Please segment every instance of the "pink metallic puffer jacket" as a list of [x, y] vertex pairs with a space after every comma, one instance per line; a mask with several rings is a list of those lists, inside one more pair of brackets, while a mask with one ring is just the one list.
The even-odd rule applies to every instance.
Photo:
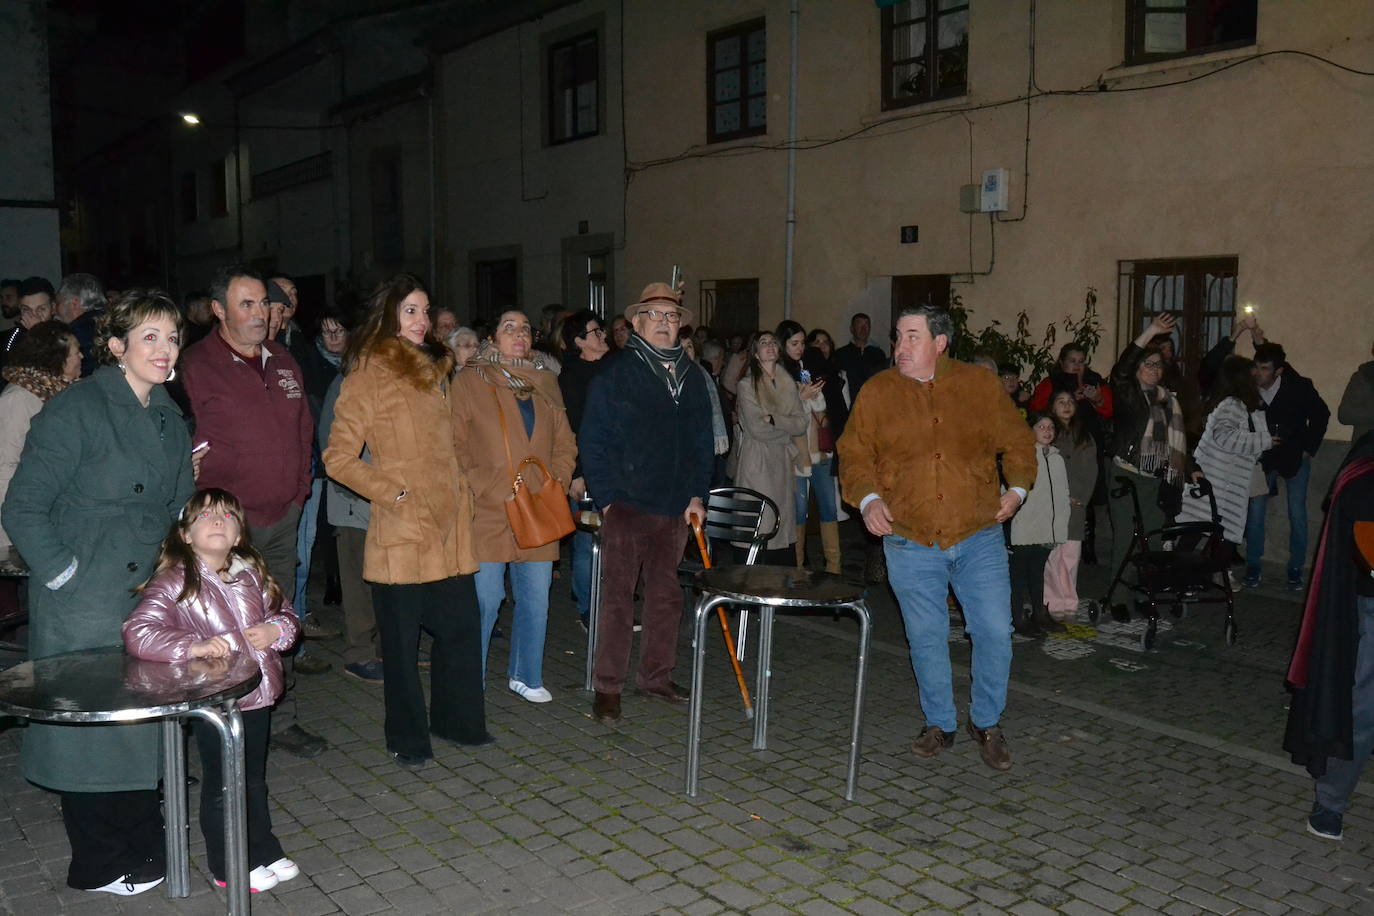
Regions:
[[[190, 662], [192, 643], [215, 636], [224, 637], [234, 652], [247, 653], [257, 660], [263, 675], [258, 688], [240, 700], [239, 707], [245, 711], [271, 706], [283, 692], [283, 669], [278, 653], [294, 645], [299, 635], [298, 619], [286, 600], [278, 613], [268, 616], [264, 583], [256, 571], [235, 559], [229, 570], [234, 581], [226, 583], [202, 561], [199, 567], [201, 583], [199, 596], [180, 603], [176, 601], [185, 577], [182, 569], [169, 570], [156, 577], [140, 595], [140, 600], [122, 627], [125, 650], [136, 658], [164, 662]], [[262, 623], [277, 624], [282, 636], [266, 650], [253, 649], [243, 634], [243, 629]]]

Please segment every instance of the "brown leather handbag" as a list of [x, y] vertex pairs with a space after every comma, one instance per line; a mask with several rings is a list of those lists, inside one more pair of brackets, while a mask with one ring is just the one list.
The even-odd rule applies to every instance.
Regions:
[[[517, 545], [522, 549], [538, 548], [554, 542], [571, 533], [575, 528], [568, 502], [562, 486], [537, 456], [526, 456], [517, 466], [513, 463], [504, 413], [496, 390], [492, 389], [500, 421], [502, 439], [511, 476], [511, 489], [504, 502], [505, 511]], [[542, 484], [537, 492], [531, 490], [525, 477], [527, 465], [532, 465], [542, 472]]]

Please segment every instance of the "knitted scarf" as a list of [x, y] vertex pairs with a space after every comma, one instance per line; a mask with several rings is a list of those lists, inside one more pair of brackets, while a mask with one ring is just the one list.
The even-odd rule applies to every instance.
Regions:
[[45, 401], [69, 387], [73, 382], [60, 376], [32, 367], [11, 366], [5, 368], [1, 374], [7, 382], [17, 385]]
[[1173, 483], [1182, 480], [1187, 461], [1187, 442], [1182, 413], [1175, 395], [1163, 387], [1142, 388], [1151, 412], [1142, 436], [1137, 471], [1146, 476], [1154, 476], [1161, 468], [1165, 470], [1165, 479]]
[[671, 396], [676, 404], [679, 400], [691, 367], [691, 361], [681, 344], [668, 348], [659, 348], [650, 343], [637, 333], [632, 333], [627, 341], [624, 349], [642, 359], [666, 385]]
[[488, 341], [482, 344], [478, 352], [467, 361], [466, 367], [472, 369], [489, 384], [497, 388], [508, 387], [518, 400], [527, 400], [537, 394], [554, 406], [563, 407], [555, 374], [547, 368], [544, 353], [532, 349], [528, 357], [520, 358], [503, 356], [494, 344]]

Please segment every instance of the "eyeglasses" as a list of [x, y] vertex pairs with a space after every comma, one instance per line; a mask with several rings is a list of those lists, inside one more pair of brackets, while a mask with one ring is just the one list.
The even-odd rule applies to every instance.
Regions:
[[341, 327], [336, 327], [332, 328], [328, 327], [324, 327], [321, 331], [322, 336], [333, 337], [343, 336], [347, 334], [347, 330]]
[[680, 324], [682, 319], [681, 313], [677, 311], [670, 311], [654, 309], [643, 310], [639, 313], [647, 315], [653, 322], [666, 321], [670, 324]]
[[587, 330], [584, 335], [588, 337], [594, 335], [602, 337], [606, 337], [606, 330], [600, 327]]
[[1162, 362], [1157, 360], [1148, 360], [1140, 364], [1142, 368], [1151, 369], [1162, 369]]

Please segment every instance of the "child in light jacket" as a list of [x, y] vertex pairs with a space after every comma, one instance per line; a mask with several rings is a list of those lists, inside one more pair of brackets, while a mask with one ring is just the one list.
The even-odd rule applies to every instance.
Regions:
[[1012, 616], [1016, 632], [1031, 637], [1043, 636], [1045, 629], [1063, 629], [1048, 616], [1044, 601], [1044, 576], [1046, 562], [1054, 546], [1067, 540], [1070, 508], [1066, 467], [1063, 458], [1053, 444], [1057, 430], [1051, 416], [1042, 412], [1033, 412], [1028, 419], [1036, 439], [1037, 476], [1033, 487], [1011, 522], [1010, 531], [1011, 551], [1010, 564]]
[[[279, 653], [292, 647], [299, 635], [297, 617], [251, 543], [241, 504], [231, 493], [220, 489], [201, 489], [190, 498], [163, 543], [156, 573], [140, 588], [141, 598], [122, 627], [125, 650], [136, 658], [173, 663], [245, 653], [257, 661], [263, 676], [257, 688], [239, 701], [244, 729], [249, 878], [251, 892], [264, 891], [299, 874], [299, 867], [286, 856], [271, 827], [265, 775], [271, 706], [282, 693], [284, 677]], [[226, 884], [220, 736], [210, 724], [198, 719], [192, 723], [202, 762], [200, 819], [211, 870], [219, 886]]]

